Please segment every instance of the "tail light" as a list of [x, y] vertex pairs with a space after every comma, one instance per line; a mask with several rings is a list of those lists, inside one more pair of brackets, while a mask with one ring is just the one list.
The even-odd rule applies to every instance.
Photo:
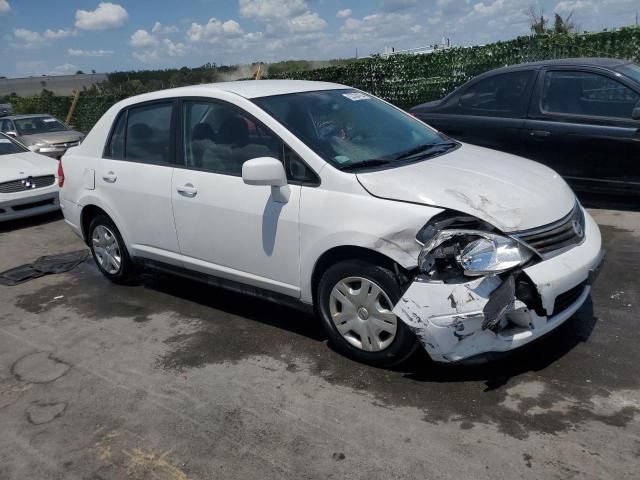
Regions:
[[63, 187], [65, 179], [62, 161], [62, 159], [60, 159], [58, 165], [58, 173], [57, 171], [58, 177], [58, 185], [61, 189]]

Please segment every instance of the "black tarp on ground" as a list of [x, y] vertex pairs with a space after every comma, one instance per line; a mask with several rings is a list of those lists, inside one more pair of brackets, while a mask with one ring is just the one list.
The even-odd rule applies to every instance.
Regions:
[[90, 254], [88, 250], [80, 250], [56, 255], [44, 256], [39, 258], [32, 263], [12, 268], [4, 272], [0, 273], [0, 285], [11, 286], [17, 285], [46, 275], [68, 272], [86, 260]]

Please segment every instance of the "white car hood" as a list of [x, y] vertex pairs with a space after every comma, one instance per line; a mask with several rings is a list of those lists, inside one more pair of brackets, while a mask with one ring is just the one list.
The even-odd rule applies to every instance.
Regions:
[[30, 176], [57, 175], [58, 162], [57, 160], [31, 152], [20, 153], [7, 155], [0, 155], [0, 182], [4, 182], [18, 179], [22, 179]]
[[357, 177], [362, 186], [371, 194], [378, 197], [447, 208], [475, 216], [506, 232], [524, 230], [552, 223], [570, 212], [576, 201], [574, 194], [563, 179], [554, 171], [538, 163], [505, 153], [470, 145], [464, 143], [460, 148], [444, 155], [401, 167], [366, 173], [359, 173]]

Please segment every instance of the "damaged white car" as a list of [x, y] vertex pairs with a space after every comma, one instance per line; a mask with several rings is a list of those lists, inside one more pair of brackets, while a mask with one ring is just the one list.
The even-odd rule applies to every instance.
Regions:
[[66, 221], [87, 242], [102, 273], [115, 282], [127, 282], [141, 266], [163, 270], [272, 300], [316, 309], [334, 346], [350, 357], [378, 365], [392, 365], [405, 359], [421, 345], [436, 362], [455, 362], [514, 349], [541, 337], [564, 322], [584, 303], [603, 257], [599, 229], [561, 177], [545, 166], [506, 154], [455, 142], [406, 113], [364, 92], [335, 84], [294, 81], [248, 81], [195, 86], [151, 93], [121, 101], [107, 112], [82, 143], [63, 157], [61, 200]]

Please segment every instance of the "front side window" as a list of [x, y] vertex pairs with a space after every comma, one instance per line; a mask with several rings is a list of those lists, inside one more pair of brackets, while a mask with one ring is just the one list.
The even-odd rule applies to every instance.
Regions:
[[24, 148], [12, 140], [8, 137], [4, 135], [0, 134], [0, 155], [6, 155], [20, 153], [28, 151], [28, 150]]
[[503, 113], [504, 114], [516, 114], [524, 112], [527, 107], [528, 93], [528, 87], [534, 76], [534, 72], [529, 70], [527, 71], [519, 71], [494, 75], [479, 81], [468, 88], [463, 94], [460, 99], [460, 104], [464, 109], [473, 110], [484, 110]]
[[551, 71], [546, 73], [544, 83], [541, 106], [544, 112], [586, 116], [597, 116], [630, 119], [633, 110], [640, 99], [640, 95], [621, 83], [606, 76], [589, 72]]
[[353, 170], [383, 166], [398, 166], [407, 162], [419, 160], [442, 153], [458, 145], [431, 129], [423, 123], [380, 100], [353, 89], [338, 89], [278, 95], [252, 99], [255, 103], [286, 127], [322, 158], [340, 170]]
[[6, 132], [11, 131], [12, 128], [11, 123], [9, 120], [0, 120], [0, 131], [2, 132]]
[[184, 101], [183, 106], [183, 152], [186, 167], [200, 169], [216, 173], [237, 176], [241, 176], [243, 163], [248, 160], [261, 157], [273, 157], [281, 160], [282, 142], [240, 109], [224, 103], [201, 101]]
[[67, 126], [55, 118], [46, 116], [40, 117], [28, 117], [14, 120], [18, 135], [22, 136], [36, 134], [42, 134], [52, 132], [66, 131], [69, 130]]

